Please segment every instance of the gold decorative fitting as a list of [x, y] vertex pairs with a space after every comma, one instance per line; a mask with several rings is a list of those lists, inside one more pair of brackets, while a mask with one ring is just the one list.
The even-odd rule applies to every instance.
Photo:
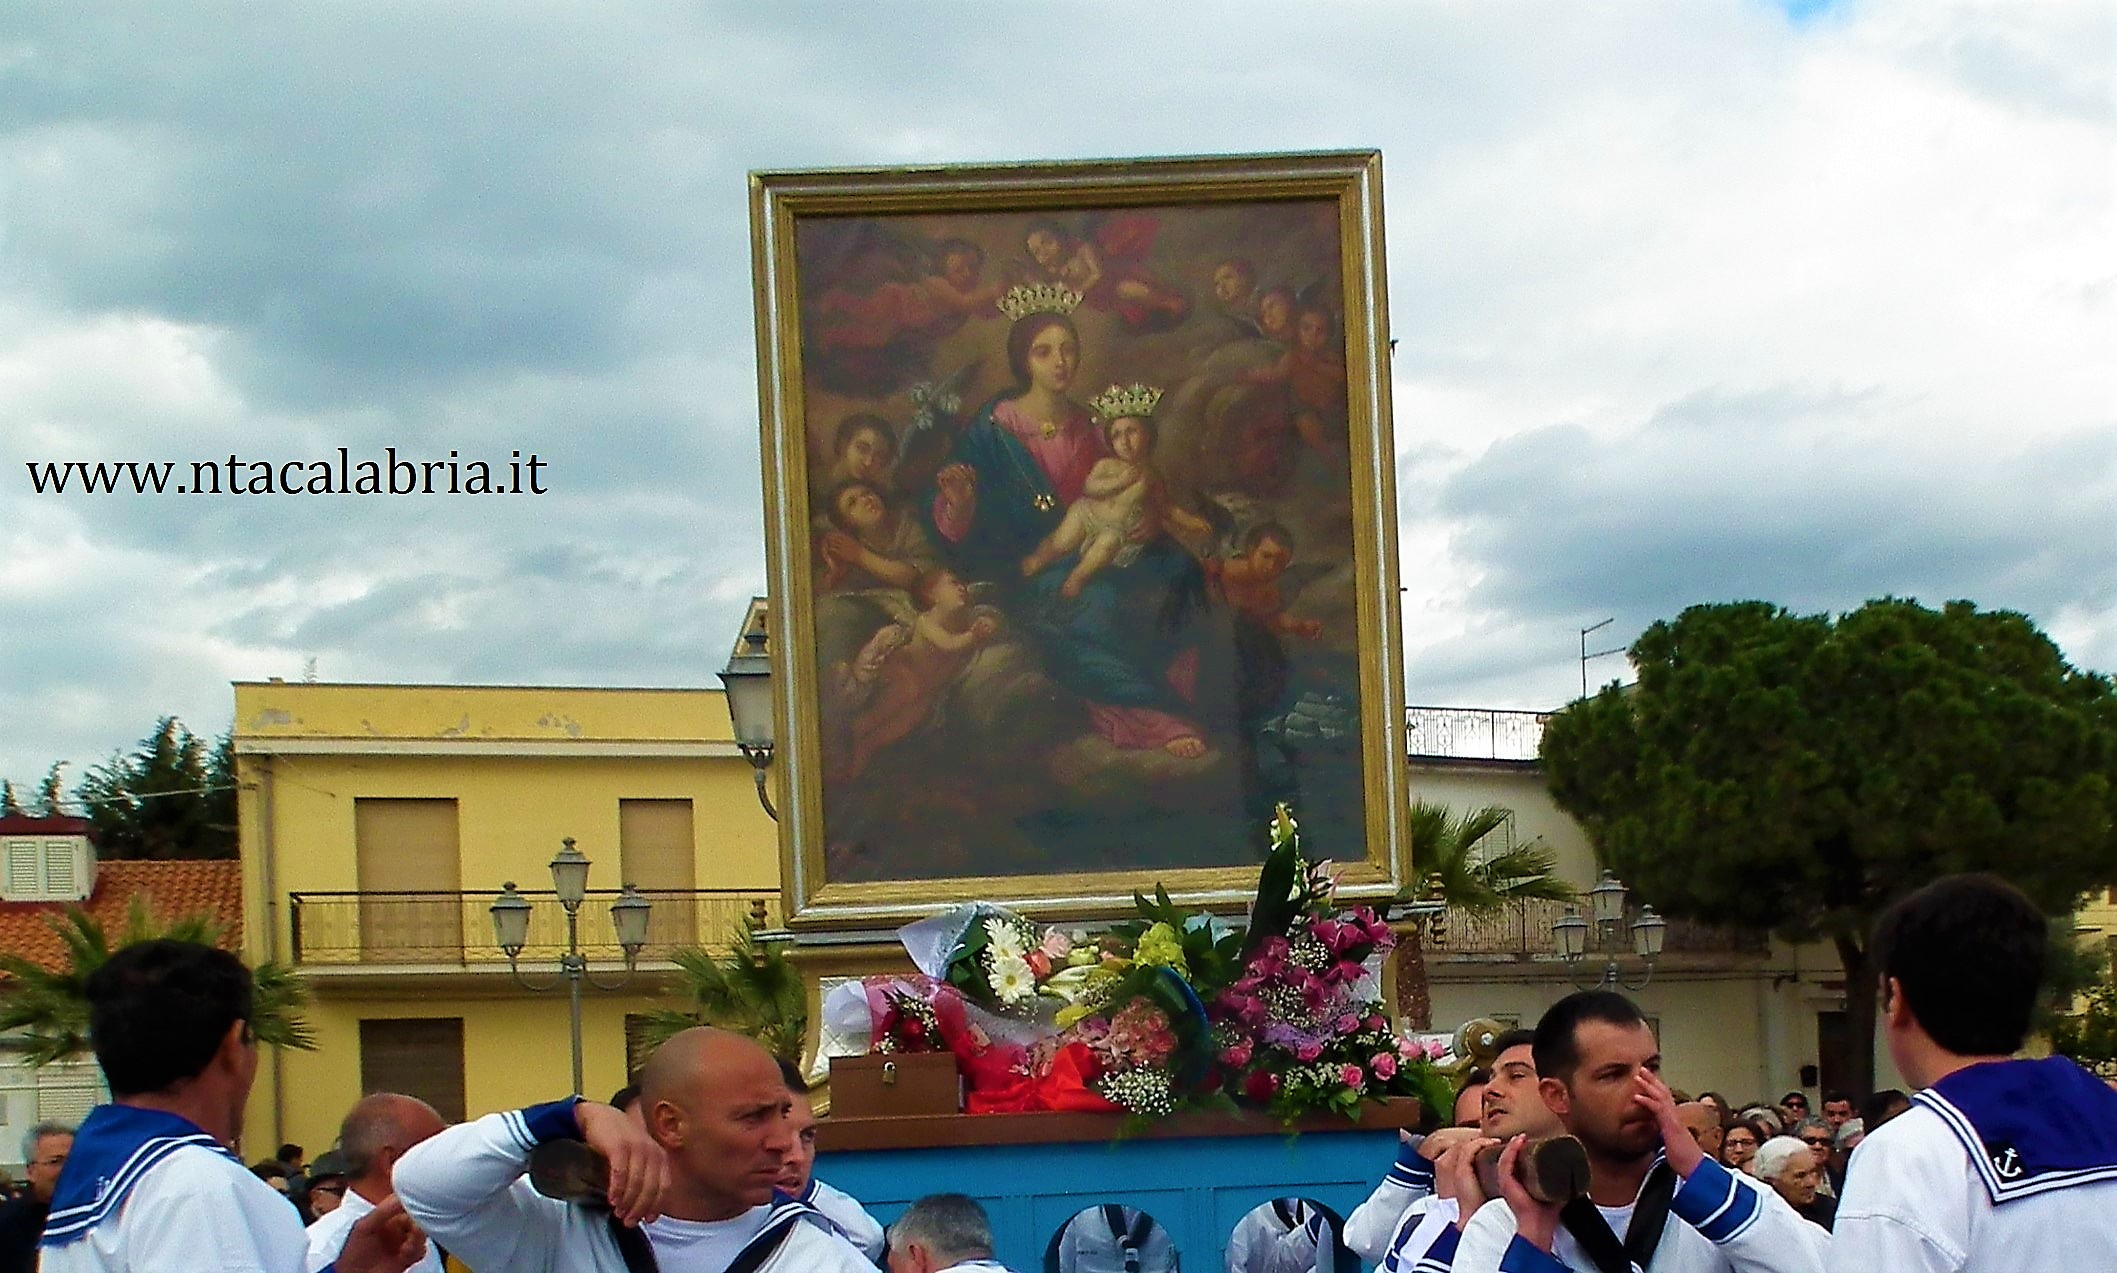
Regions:
[[1140, 383], [1135, 383], [1129, 386], [1110, 385], [1087, 404], [1105, 421], [1126, 417], [1144, 418], [1152, 415], [1163, 392], [1158, 388]]
[[1050, 511], [1056, 507], [1056, 501], [1054, 497], [1046, 492], [1035, 496], [1032, 501], [1033, 506], [1040, 511]]
[[1070, 314], [1083, 300], [1081, 293], [1057, 284], [1042, 284], [1033, 286], [1015, 286], [996, 302], [997, 307], [1011, 320], [1018, 321], [1032, 314], [1047, 313]]

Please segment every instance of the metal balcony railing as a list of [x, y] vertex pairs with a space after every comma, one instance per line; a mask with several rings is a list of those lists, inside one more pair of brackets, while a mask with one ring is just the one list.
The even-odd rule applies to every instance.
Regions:
[[[298, 966], [422, 965], [489, 966], [507, 962], [497, 946], [489, 910], [499, 891], [480, 892], [381, 891], [299, 892], [289, 894], [293, 959]], [[775, 890], [639, 890], [651, 905], [647, 944], [639, 957], [646, 961], [666, 960], [678, 948], [725, 950], [745, 922], [755, 917], [769, 927], [776, 923], [780, 897]], [[520, 955], [524, 961], [553, 962], [565, 949], [565, 913], [553, 891], [524, 889], [521, 894], [532, 906], [528, 944]], [[591, 890], [579, 913], [581, 952], [594, 962], [623, 959], [609, 912], [618, 890]]]
[[[1569, 904], [1555, 901], [1533, 900], [1512, 904], [1494, 915], [1474, 919], [1457, 910], [1447, 911], [1437, 939], [1428, 936], [1425, 947], [1430, 955], [1502, 955], [1520, 957], [1556, 956], [1557, 942], [1553, 926], [1565, 913]], [[1767, 933], [1725, 928], [1669, 918], [1664, 935], [1663, 954], [1729, 954], [1764, 955], [1770, 950]], [[1590, 933], [1588, 954], [1596, 958], [1611, 950], [1628, 955], [1632, 950], [1630, 925], [1637, 916], [1637, 910], [1630, 907], [1614, 939], [1607, 942]]]
[[1550, 714], [1515, 710], [1413, 706], [1407, 708], [1407, 753], [1413, 757], [1519, 761], [1537, 761], [1543, 729]]

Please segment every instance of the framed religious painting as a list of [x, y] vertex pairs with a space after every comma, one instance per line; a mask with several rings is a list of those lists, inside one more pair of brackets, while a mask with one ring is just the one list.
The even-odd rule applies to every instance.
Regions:
[[796, 929], [885, 927], [957, 900], [1003, 901], [1047, 917], [1109, 915], [1158, 883], [1189, 902], [1237, 907], [1252, 895], [1274, 807], [1292, 807], [1309, 857], [1340, 863], [1348, 896], [1394, 893], [1405, 870], [1405, 772], [1379, 153], [1357, 152], [1029, 165], [754, 173], [751, 184], [774, 679], [784, 786], [780, 826], [787, 913]]

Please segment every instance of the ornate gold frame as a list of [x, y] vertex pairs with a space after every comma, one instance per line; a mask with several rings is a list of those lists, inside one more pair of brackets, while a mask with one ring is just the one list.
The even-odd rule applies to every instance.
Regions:
[[[815, 647], [803, 370], [795, 254], [795, 224], [803, 218], [913, 213], [1064, 211], [1077, 208], [1332, 199], [1338, 205], [1349, 415], [1375, 423], [1351, 438], [1366, 855], [1346, 865], [1342, 895], [1369, 898], [1395, 895], [1409, 878], [1408, 787], [1397, 571], [1380, 152], [1355, 151], [1090, 162], [753, 172], [750, 189], [768, 573], [778, 626], [770, 643], [783, 788], [779, 825], [784, 913], [795, 930], [853, 930], [892, 926], [959, 900], [1010, 902], [1045, 918], [1089, 918], [1129, 911], [1131, 893], [1156, 881], [1128, 872], [832, 883], [825, 875], [816, 674], [806, 653]], [[1255, 869], [1214, 867], [1173, 871], [1162, 881], [1180, 901], [1228, 910], [1249, 902], [1255, 888]]]

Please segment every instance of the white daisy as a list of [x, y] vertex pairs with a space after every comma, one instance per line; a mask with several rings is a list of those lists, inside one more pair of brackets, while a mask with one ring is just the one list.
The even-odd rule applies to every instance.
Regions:
[[983, 925], [987, 938], [987, 947], [995, 961], [1010, 958], [1020, 961], [1027, 953], [1019, 931], [1003, 918], [994, 917], [986, 919]]
[[995, 958], [989, 980], [993, 992], [1001, 1002], [1012, 1004], [1032, 998], [1036, 993], [1035, 978], [1025, 959], [1016, 955]]

